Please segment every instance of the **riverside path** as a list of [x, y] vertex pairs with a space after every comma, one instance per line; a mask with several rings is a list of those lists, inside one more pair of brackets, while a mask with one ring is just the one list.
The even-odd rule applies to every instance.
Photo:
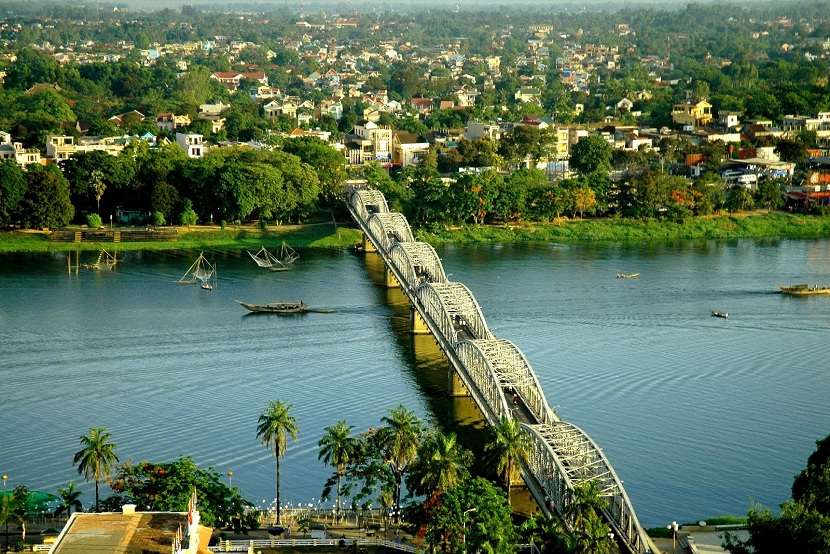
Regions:
[[521, 466], [521, 476], [545, 515], [562, 514], [572, 499], [573, 486], [581, 482], [596, 481], [608, 503], [603, 515], [614, 532], [614, 539], [622, 550], [635, 554], [659, 551], [641, 526], [619, 478], [598, 445], [580, 428], [559, 418], [548, 403], [532, 368], [522, 352], [509, 340], [498, 338], [488, 328], [480, 307], [472, 293], [464, 284], [449, 280], [440, 259], [431, 244], [415, 241], [405, 215], [389, 211], [384, 195], [380, 191], [360, 185], [350, 185], [347, 190], [347, 204], [351, 215], [362, 231], [364, 252], [376, 252], [384, 260], [385, 284], [390, 287], [400, 287], [409, 300], [412, 332], [431, 333], [450, 363], [450, 394], [471, 396], [489, 424], [495, 426], [503, 417], [519, 419], [532, 440], [532, 451], [527, 462]]

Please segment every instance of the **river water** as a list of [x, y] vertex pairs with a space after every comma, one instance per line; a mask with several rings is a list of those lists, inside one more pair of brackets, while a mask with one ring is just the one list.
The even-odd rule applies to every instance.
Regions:
[[[342, 418], [364, 432], [398, 403], [474, 443], [480, 420], [469, 400], [444, 397], [447, 365], [429, 337], [408, 335], [408, 308], [402, 293], [381, 287], [382, 267], [377, 258], [336, 250], [305, 250], [294, 271], [274, 273], [258, 268], [242, 250], [205, 253], [219, 266], [216, 290], [174, 284], [199, 253], [126, 252], [114, 271], [67, 270], [66, 253], [0, 255], [0, 470], [9, 482], [53, 493], [73, 479], [83, 486], [86, 505], [93, 501], [93, 486], [82, 482], [71, 461], [89, 427], [107, 427], [122, 459], [170, 461], [183, 454], [232, 477], [232, 484], [259, 507], [274, 499], [274, 460], [256, 437], [257, 419], [270, 399], [290, 402], [300, 430], [300, 442], [290, 444], [282, 466], [282, 501], [331, 507], [318, 497], [331, 470], [316, 458], [323, 429]], [[642, 524], [649, 527], [725, 514], [744, 515], [752, 499], [774, 509], [789, 497], [792, 481], [819, 440], [830, 432], [830, 340], [830, 297], [796, 298], [774, 293], [779, 285], [795, 283], [830, 284], [830, 241], [741, 240], [614, 245], [529, 244], [438, 248], [447, 273], [472, 289], [495, 336], [513, 341], [531, 362], [550, 403], [562, 418], [584, 429], [603, 449], [622, 480]], [[295, 315], [250, 315], [233, 300], [259, 303], [300, 300], [335, 312]], [[640, 273], [637, 279], [614, 279], [616, 273]], [[729, 313], [729, 319], [711, 317], [710, 309]]]

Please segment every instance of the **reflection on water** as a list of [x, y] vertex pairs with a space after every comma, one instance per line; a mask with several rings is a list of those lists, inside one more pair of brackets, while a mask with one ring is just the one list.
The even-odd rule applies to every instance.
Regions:
[[[256, 438], [257, 418], [270, 399], [285, 399], [299, 421], [300, 443], [290, 444], [282, 468], [282, 495], [288, 502], [316, 502], [330, 471], [317, 460], [317, 443], [325, 427], [343, 418], [359, 432], [376, 425], [398, 403], [458, 434], [462, 443], [474, 449], [484, 443], [480, 416], [469, 399], [445, 397], [448, 364], [430, 337], [408, 333], [409, 307], [400, 291], [383, 288], [383, 268], [376, 256], [330, 250], [303, 252], [294, 271], [274, 273], [255, 266], [244, 250], [205, 252], [218, 268], [218, 286], [213, 292], [174, 284], [199, 252], [125, 252], [114, 271], [83, 270], [69, 275], [65, 253], [0, 256], [0, 389], [2, 396], [0, 467], [12, 483], [52, 492], [79, 478], [71, 463], [80, 436], [93, 426], [110, 430], [121, 458], [168, 461], [185, 454], [223, 474], [231, 469], [242, 494], [261, 506], [274, 497], [274, 461]], [[830, 380], [826, 376], [830, 298], [794, 298], [774, 293], [781, 284], [806, 282], [830, 285], [830, 241], [767, 240], [613, 245], [448, 246], [438, 250], [448, 274], [472, 289], [494, 334], [513, 341], [527, 356], [558, 415], [586, 430], [602, 447], [622, 480], [642, 523], [650, 527], [726, 513], [744, 514], [751, 498], [774, 508], [789, 496], [792, 479], [830, 427]], [[335, 309], [333, 314], [251, 317], [234, 300], [258, 303], [302, 300], [314, 308]], [[617, 273], [641, 273], [637, 279], [615, 280]], [[709, 309], [730, 313], [729, 320], [711, 317]], [[82, 484], [89, 503], [92, 485]]]

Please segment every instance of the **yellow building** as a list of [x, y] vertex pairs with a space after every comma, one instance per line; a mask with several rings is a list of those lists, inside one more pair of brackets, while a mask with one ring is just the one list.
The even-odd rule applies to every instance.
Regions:
[[672, 111], [672, 119], [675, 124], [686, 126], [695, 126], [695, 127], [708, 125], [713, 120], [712, 111], [712, 105], [705, 101], [698, 101], [678, 104], [674, 105]]

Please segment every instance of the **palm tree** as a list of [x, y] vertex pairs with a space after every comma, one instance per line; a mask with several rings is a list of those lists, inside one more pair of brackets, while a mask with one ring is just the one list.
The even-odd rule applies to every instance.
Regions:
[[[394, 506], [399, 509], [401, 500], [401, 483], [410, 463], [414, 461], [423, 435], [423, 426], [421, 420], [412, 412], [407, 410], [400, 404], [393, 410], [389, 410], [389, 417], [383, 417], [380, 421], [389, 426], [384, 447], [384, 460], [390, 469], [395, 479], [395, 489], [393, 499]], [[395, 512], [397, 520], [399, 510], [397, 508]]]
[[82, 491], [77, 489], [74, 482], [70, 481], [68, 485], [67, 489], [58, 489], [57, 492], [61, 499], [61, 503], [55, 511], [54, 516], [57, 517], [66, 510], [67, 518], [71, 515], [73, 508], [76, 512], [82, 510], [82, 505], [80, 498]]
[[262, 445], [267, 445], [276, 458], [276, 523], [281, 524], [280, 513], [280, 459], [284, 456], [289, 435], [296, 443], [298, 439], [298, 430], [295, 419], [289, 412], [293, 405], [287, 405], [282, 400], [270, 401], [258, 419], [257, 438], [262, 438]]
[[531, 451], [531, 442], [527, 433], [522, 430], [520, 421], [503, 415], [500, 422], [491, 428], [491, 441], [486, 445], [484, 450], [490, 456], [491, 462], [497, 471], [504, 474], [507, 487], [508, 504], [510, 504], [510, 493], [514, 469], [517, 463], [523, 463], [527, 461]]
[[330, 426], [325, 429], [325, 435], [317, 442], [320, 449], [317, 459], [322, 459], [326, 465], [332, 465], [336, 467], [337, 479], [337, 500], [336, 521], [340, 522], [341, 512], [341, 481], [346, 472], [346, 465], [359, 459], [361, 451], [361, 443], [359, 439], [350, 435], [353, 426], [349, 426], [345, 420], [339, 420], [334, 426]]
[[80, 442], [84, 447], [74, 455], [73, 465], [78, 464], [78, 473], [83, 475], [87, 483], [91, 476], [95, 483], [95, 498], [96, 514], [99, 510], [99, 483], [102, 478], [107, 478], [115, 463], [119, 461], [116, 454], [117, 446], [109, 441], [111, 435], [103, 428], [90, 428], [89, 436], [80, 436]]
[[464, 449], [457, 441], [455, 433], [444, 434], [440, 432], [436, 432], [427, 438], [419, 450], [417, 459], [413, 463], [407, 483], [414, 492], [428, 496], [436, 495], [449, 488], [461, 484], [470, 476], [468, 468], [472, 461], [472, 453]]
[[590, 522], [600, 517], [601, 511], [607, 507], [608, 501], [603, 497], [598, 481], [583, 481], [574, 485], [571, 494], [571, 499], [564, 508], [563, 513], [564, 518], [571, 524], [575, 532], [579, 533], [585, 531]]
[[[5, 527], [6, 542], [5, 551], [9, 551], [9, 541], [8, 526], [10, 522], [25, 525], [25, 520], [21, 512], [21, 507], [19, 499], [13, 494], [6, 493], [0, 499], [0, 524]], [[25, 535], [25, 526], [24, 528], [24, 537]]]

